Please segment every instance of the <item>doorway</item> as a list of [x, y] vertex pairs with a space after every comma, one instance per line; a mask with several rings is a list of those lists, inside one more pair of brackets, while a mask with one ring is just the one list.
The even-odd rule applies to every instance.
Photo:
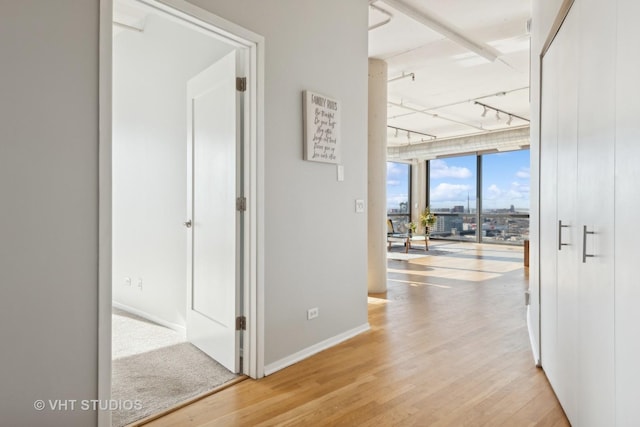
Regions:
[[[111, 182], [111, 200], [106, 200], [101, 191], [101, 227], [111, 218], [111, 261], [107, 264], [101, 259], [101, 271], [112, 270], [109, 284], [101, 276], [100, 397], [107, 401], [110, 397], [111, 327], [106, 327], [112, 306], [184, 335], [203, 351], [219, 361], [234, 373], [261, 376], [258, 340], [257, 241], [257, 138], [257, 61], [261, 38], [234, 27], [235, 34], [223, 26], [227, 24], [205, 11], [180, 3], [181, 10], [149, 0], [113, 1], [113, 23], [102, 22], [101, 31], [112, 36], [113, 56], [101, 53], [101, 72], [112, 65], [112, 95], [113, 117], [101, 117], [101, 129], [112, 125], [111, 152], [112, 169], [106, 174], [105, 159], [101, 152], [101, 184]], [[233, 81], [239, 71], [250, 82], [242, 92], [232, 88], [233, 105], [229, 105], [234, 124], [231, 139], [236, 166], [225, 172], [233, 185], [231, 203], [232, 219], [223, 224], [207, 221], [192, 211], [199, 201], [191, 200], [199, 185], [186, 186], [197, 173], [190, 167], [205, 157], [206, 149], [194, 150], [187, 138], [187, 111], [193, 100], [187, 101], [188, 81], [217, 63], [233, 57]], [[226, 254], [225, 263], [234, 265], [226, 274], [224, 287], [207, 271], [209, 282], [198, 280], [198, 272], [213, 263], [198, 262], [198, 252], [212, 248], [223, 248], [213, 257]], [[190, 325], [188, 312], [195, 312], [210, 320], [208, 325]], [[227, 346], [220, 352], [219, 330], [209, 334], [212, 325], [224, 326]], [[100, 425], [112, 425], [105, 414], [100, 414]], [[246, 209], [236, 209], [236, 198], [245, 202]], [[112, 208], [106, 213], [105, 202], [112, 201]], [[101, 146], [105, 147], [105, 136], [101, 134]], [[214, 192], [218, 198], [222, 197], [218, 188]], [[198, 180], [208, 178], [200, 172]], [[212, 124], [209, 119], [197, 123]], [[101, 93], [102, 108], [106, 97]], [[228, 193], [223, 204], [229, 205]], [[104, 241], [100, 252], [106, 252]], [[222, 294], [226, 299], [220, 304]]]

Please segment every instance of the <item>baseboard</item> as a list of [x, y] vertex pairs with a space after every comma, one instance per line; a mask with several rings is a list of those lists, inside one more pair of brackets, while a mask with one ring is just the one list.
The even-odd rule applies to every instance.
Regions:
[[277, 361], [267, 365], [264, 368], [265, 376], [269, 375], [294, 364], [300, 361], [336, 345], [370, 329], [370, 325], [367, 323], [347, 331], [318, 343]]
[[186, 327], [175, 323], [169, 322], [146, 312], [126, 305], [112, 300], [112, 306], [119, 309], [148, 320], [173, 330], [185, 336], [186, 336]]
[[527, 305], [526, 308], [527, 309], [526, 316], [528, 333], [534, 362], [537, 367], [541, 367], [541, 361], [539, 356], [537, 352], [537, 346], [534, 340], [534, 336], [533, 331], [531, 325], [531, 320], [530, 315], [531, 317], [530, 305]]

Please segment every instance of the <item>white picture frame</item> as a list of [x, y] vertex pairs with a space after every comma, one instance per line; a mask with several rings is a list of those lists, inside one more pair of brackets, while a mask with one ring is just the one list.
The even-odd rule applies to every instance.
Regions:
[[340, 119], [341, 107], [339, 101], [317, 93], [306, 90], [303, 93], [303, 113], [304, 143], [303, 156], [304, 160], [332, 164], [341, 164], [341, 148]]

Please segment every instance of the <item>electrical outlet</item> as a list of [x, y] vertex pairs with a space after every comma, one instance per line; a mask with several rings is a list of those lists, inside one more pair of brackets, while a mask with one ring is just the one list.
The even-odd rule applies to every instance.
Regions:
[[307, 310], [307, 319], [310, 320], [317, 318], [319, 315], [319, 310], [316, 306], [315, 308], [311, 308]]
[[124, 280], [124, 285], [128, 287], [130, 287], [132, 283], [131, 278], [129, 277], [125, 277]]
[[358, 213], [364, 213], [365, 209], [365, 204], [364, 200], [360, 199], [357, 199], [355, 202], [355, 212]]
[[143, 280], [142, 278], [138, 278], [137, 284], [137, 288], [138, 286], [139, 290], [142, 290], [143, 288]]

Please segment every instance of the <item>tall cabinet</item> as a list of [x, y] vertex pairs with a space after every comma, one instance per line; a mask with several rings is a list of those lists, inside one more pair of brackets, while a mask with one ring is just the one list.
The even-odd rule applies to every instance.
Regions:
[[640, 216], [640, 51], [639, 47], [640, 31], [638, 24], [640, 13], [640, 3], [636, 0], [618, 0], [617, 5], [618, 12], [617, 21], [618, 35], [616, 57], [616, 146], [615, 161], [616, 165], [615, 198], [615, 335], [616, 397], [616, 421], [619, 426], [637, 426], [640, 421], [640, 309], [640, 261], [639, 257], [640, 237], [637, 232]]
[[632, 308], [640, 295], [640, 280], [634, 279], [635, 249], [633, 230], [640, 201], [636, 187], [640, 182], [640, 99], [629, 102], [629, 98], [640, 97], [640, 54], [637, 48], [640, 30], [633, 20], [640, 12], [637, 0], [576, 0], [552, 43], [542, 59], [540, 168], [540, 267], [541, 365], [573, 426], [636, 426], [640, 417], [638, 397], [640, 393], [640, 332], [640, 310]]

